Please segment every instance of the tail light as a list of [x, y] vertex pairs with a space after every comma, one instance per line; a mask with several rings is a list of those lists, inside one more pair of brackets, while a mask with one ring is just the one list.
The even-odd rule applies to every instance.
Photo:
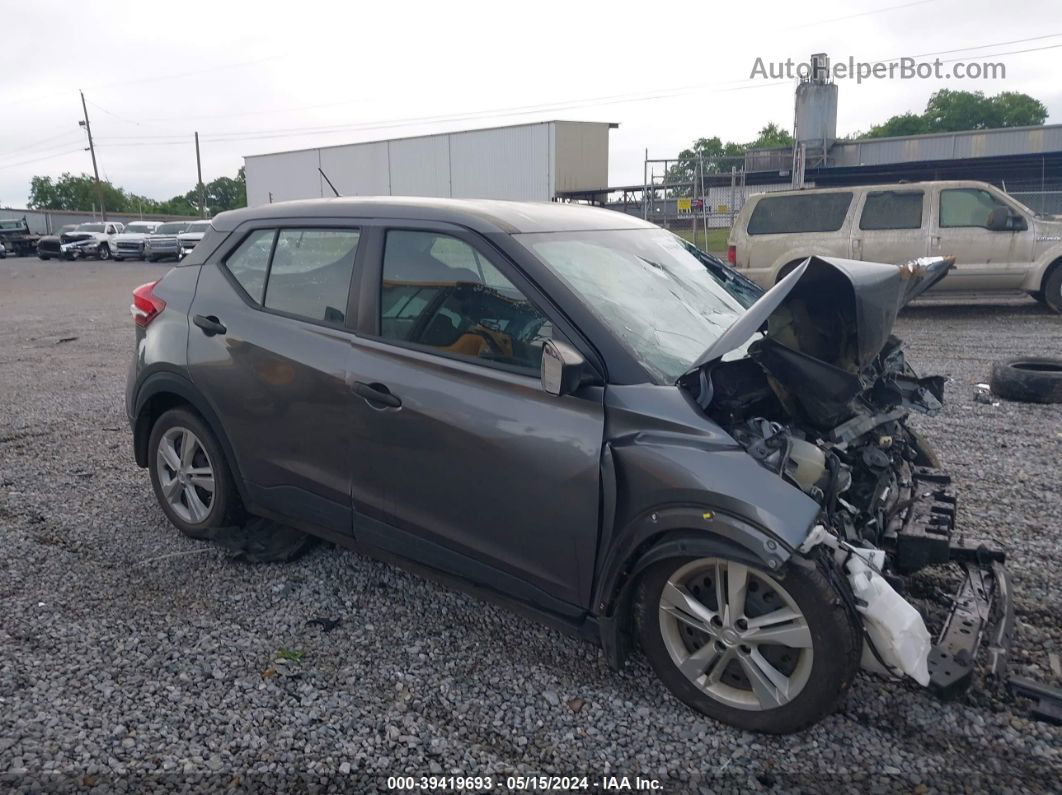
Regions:
[[727, 262], [732, 266], [736, 266], [737, 262], [736, 249], [736, 245], [728, 245], [727, 254]]
[[165, 307], [165, 301], [154, 294], [153, 290], [160, 280], [153, 282], [147, 283], [135, 288], [132, 293], [133, 299], [130, 308], [131, 313], [137, 326], [146, 327], [160, 314]]

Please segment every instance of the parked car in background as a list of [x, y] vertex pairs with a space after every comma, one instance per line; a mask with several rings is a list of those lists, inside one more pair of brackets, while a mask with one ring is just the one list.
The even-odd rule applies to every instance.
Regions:
[[210, 227], [211, 222], [207, 220], [201, 221], [190, 222], [185, 231], [181, 232], [178, 236], [179, 258], [182, 258], [192, 251]]
[[71, 260], [82, 258], [93, 257], [103, 260], [109, 259], [115, 249], [115, 241], [118, 235], [123, 231], [124, 225], [118, 222], [90, 222], [80, 224], [73, 230], [60, 236], [60, 251], [65, 258]]
[[36, 252], [40, 236], [32, 233], [29, 228], [27, 220], [24, 216], [22, 219], [8, 219], [0, 220], [0, 248], [4, 248], [5, 252], [18, 256], [28, 256]]
[[144, 242], [149, 234], [153, 234], [161, 224], [161, 222], [147, 221], [130, 222], [115, 240], [114, 258], [120, 261], [127, 258], [141, 258], [143, 254]]
[[935, 290], [1023, 290], [1062, 313], [1062, 217], [1040, 215], [993, 185], [975, 181], [937, 181], [927, 182], [762, 193], [750, 197], [739, 212], [728, 240], [728, 262], [764, 287], [772, 286], [808, 257], [815, 254], [869, 261], [901, 263], [922, 256], [954, 256], [956, 269]]
[[54, 257], [58, 258], [62, 256], [61, 248], [63, 235], [73, 232], [77, 228], [76, 224], [62, 225], [56, 234], [43, 236], [38, 240], [37, 247], [37, 253], [40, 260], [48, 260]]
[[180, 248], [178, 240], [178, 235], [189, 227], [189, 221], [164, 222], [152, 234], [148, 235], [144, 241], [143, 252], [144, 259], [150, 262], [155, 262], [167, 257], [180, 258]]
[[[258, 550], [287, 554], [301, 531], [439, 573], [482, 595], [521, 605], [544, 621], [601, 644], [609, 664], [619, 667], [635, 642], [677, 699], [717, 719], [752, 731], [791, 732], [811, 724], [835, 708], [861, 664], [952, 694], [970, 685], [982, 638], [1005, 657], [1010, 605], [1000, 552], [966, 537], [955, 528], [955, 497], [932, 449], [905, 423], [909, 414], [940, 411], [944, 377], [917, 377], [890, 330], [901, 306], [948, 273], [945, 257], [894, 266], [814, 257], [761, 297], [714, 259], [667, 231], [611, 210], [568, 205], [433, 199], [335, 199], [282, 203], [219, 214], [197, 247], [162, 279], [133, 290], [135, 346], [126, 389], [135, 461], [147, 469], [159, 506], [176, 529], [193, 538], [231, 541], [246, 533]], [[939, 647], [934, 647], [919, 610], [899, 594], [921, 567], [957, 564], [966, 575]]]

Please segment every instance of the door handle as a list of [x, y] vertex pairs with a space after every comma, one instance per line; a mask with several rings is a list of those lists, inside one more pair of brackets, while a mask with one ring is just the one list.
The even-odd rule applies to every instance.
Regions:
[[215, 316], [211, 316], [195, 315], [193, 319], [194, 324], [203, 330], [206, 336], [212, 336], [220, 334], [225, 334], [228, 328]]
[[391, 393], [385, 385], [377, 383], [367, 384], [356, 380], [353, 384], [353, 391], [374, 407], [381, 407], [399, 408], [402, 404], [401, 399], [395, 395]]

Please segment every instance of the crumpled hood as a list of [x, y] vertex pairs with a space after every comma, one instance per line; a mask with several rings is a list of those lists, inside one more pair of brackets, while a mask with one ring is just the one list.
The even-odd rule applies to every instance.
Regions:
[[828, 257], [815, 256], [808, 259], [766, 293], [731, 325], [690, 368], [690, 373], [742, 346], [767, 323], [767, 339], [850, 373], [858, 372], [877, 356], [888, 340], [897, 314], [902, 307], [941, 280], [953, 265], [954, 258], [930, 257], [916, 259], [899, 266]]

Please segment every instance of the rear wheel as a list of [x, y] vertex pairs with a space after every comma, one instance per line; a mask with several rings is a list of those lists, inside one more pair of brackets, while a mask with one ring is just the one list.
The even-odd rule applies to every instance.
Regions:
[[858, 667], [861, 650], [861, 630], [826, 577], [810, 561], [792, 560], [784, 576], [726, 558], [668, 559], [648, 570], [641, 583], [636, 619], [641, 646], [657, 674], [674, 695], [689, 706], [713, 718], [742, 729], [772, 733], [790, 733], [809, 726], [831, 712], [851, 682]]
[[185, 535], [198, 540], [213, 540], [233, 552], [236, 557], [252, 562], [285, 562], [298, 557], [316, 542], [315, 538], [289, 525], [245, 514], [222, 449], [211, 430], [200, 417], [189, 409], [175, 408], [162, 414], [153, 427], [149, 441], [149, 468], [152, 485], [160, 505], [169, 520]]
[[149, 441], [149, 468], [152, 485], [160, 505], [170, 521], [185, 535], [202, 540], [212, 538], [212, 529], [232, 524], [239, 514], [239, 499], [221, 448], [210, 430], [200, 418], [188, 409], [176, 408], [162, 414], [154, 425]]

